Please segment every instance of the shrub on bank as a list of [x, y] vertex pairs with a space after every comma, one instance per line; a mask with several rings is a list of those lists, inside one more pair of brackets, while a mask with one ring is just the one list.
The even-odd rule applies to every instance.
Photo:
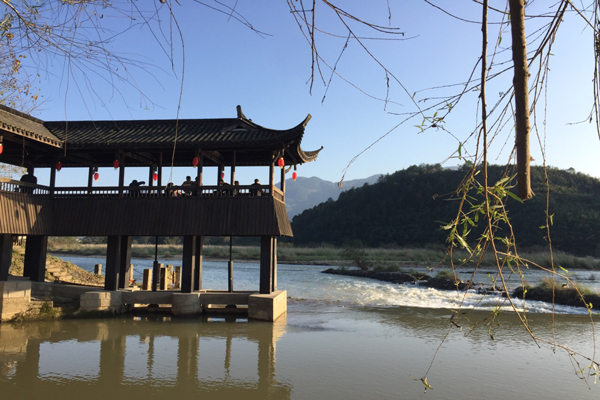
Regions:
[[513, 291], [512, 296], [520, 298], [524, 298], [530, 300], [535, 300], [564, 305], [580, 307], [591, 304], [600, 304], [600, 296], [596, 294], [590, 289], [582, 285], [575, 282], [569, 282], [562, 278], [544, 277], [538, 285], [531, 287], [519, 287]]

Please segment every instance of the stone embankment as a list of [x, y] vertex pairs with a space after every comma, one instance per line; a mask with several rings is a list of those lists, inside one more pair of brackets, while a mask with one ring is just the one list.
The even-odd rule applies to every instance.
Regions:
[[79, 310], [79, 300], [82, 293], [102, 288], [104, 283], [104, 277], [86, 271], [73, 264], [52, 256], [47, 256], [45, 282], [32, 282], [23, 276], [24, 247], [14, 245], [13, 250], [9, 281], [0, 282], [0, 321], [14, 321], [19, 322], [24, 321], [50, 319], [74, 315]]
[[[68, 283], [80, 285], [103, 287], [104, 283], [104, 277], [87, 271], [71, 263], [54, 256], [48, 255], [46, 258], [46, 281]], [[14, 276], [23, 276], [24, 247], [20, 246], [14, 246], [11, 266], [9, 273]]]

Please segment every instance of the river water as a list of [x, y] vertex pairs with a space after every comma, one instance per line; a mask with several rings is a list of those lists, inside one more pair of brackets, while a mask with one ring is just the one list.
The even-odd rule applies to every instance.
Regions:
[[[22, 399], [40, 397], [46, 399], [142, 399], [175, 397], [183, 399], [421, 399], [425, 388], [420, 379], [425, 376], [432, 387], [423, 397], [433, 399], [559, 398], [598, 399], [600, 391], [592, 376], [583, 381], [576, 373], [590, 365], [585, 360], [541, 342], [536, 345], [513, 314], [504, 310], [498, 319], [492, 321], [491, 312], [501, 299], [470, 294], [464, 297], [448, 292], [320, 273], [322, 266], [278, 265], [278, 287], [289, 291], [288, 313], [273, 323], [237, 319], [207, 318], [178, 319], [165, 315], [130, 315], [105, 319], [68, 320], [0, 325], [0, 399]], [[527, 319], [534, 333], [543, 338], [556, 341], [588, 356], [594, 356], [594, 337], [589, 315], [576, 308], [557, 307], [553, 315], [551, 305], [527, 301]], [[258, 286], [258, 264], [234, 263], [234, 290], [255, 290]], [[212, 289], [227, 289], [227, 265], [220, 262], [204, 262], [203, 286]], [[101, 259], [64, 257], [90, 271]], [[461, 319], [451, 326], [451, 311], [462, 303]], [[147, 260], [133, 260], [137, 274], [152, 264]], [[579, 274], [592, 285], [597, 281], [593, 273]], [[489, 278], [483, 273], [482, 282]]]

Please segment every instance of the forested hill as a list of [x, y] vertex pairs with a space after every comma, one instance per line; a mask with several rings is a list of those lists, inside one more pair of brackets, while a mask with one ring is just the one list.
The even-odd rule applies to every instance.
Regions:
[[[341, 193], [337, 201], [328, 201], [305, 211], [293, 218], [294, 243], [300, 245], [329, 243], [337, 246], [359, 241], [365, 246], [425, 246], [431, 244], [444, 244], [448, 232], [439, 227], [455, 219], [459, 204], [455, 192], [466, 174], [466, 170], [446, 170], [437, 165], [424, 165], [411, 167], [382, 177], [375, 183]], [[585, 174], [551, 168], [547, 170], [550, 187], [549, 213], [553, 216], [551, 235], [553, 248], [578, 255], [600, 256], [600, 181]], [[542, 167], [532, 167], [531, 174], [534, 199], [521, 203], [510, 197], [506, 202], [510, 220], [520, 249], [533, 249], [547, 247], [546, 230], [539, 228], [546, 225], [545, 213], [546, 199], [545, 175]], [[500, 179], [506, 167], [489, 166], [489, 183], [493, 184]], [[476, 238], [476, 227], [469, 237]]]

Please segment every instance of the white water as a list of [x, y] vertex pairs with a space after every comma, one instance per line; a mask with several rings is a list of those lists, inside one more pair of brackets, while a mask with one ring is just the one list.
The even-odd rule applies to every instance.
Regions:
[[[320, 273], [328, 267], [309, 265], [298, 265], [278, 264], [278, 288], [287, 290], [289, 296], [297, 300], [302, 300], [376, 307], [401, 306], [442, 309], [471, 309], [489, 311], [497, 308], [506, 309], [510, 307], [505, 298], [497, 295], [481, 295], [472, 290], [468, 294], [420, 287], [412, 284], [400, 285], [369, 279]], [[259, 263], [234, 262], [234, 290], [257, 290], [259, 285]], [[208, 289], [227, 290], [227, 262], [204, 261], [203, 266], [203, 288]], [[525, 306], [528, 313], [544, 313], [587, 314], [586, 309], [556, 305], [535, 301], [526, 301]], [[89, 271], [93, 271], [94, 265], [105, 263], [101, 257], [79, 257], [61, 256], [64, 260], [69, 261]], [[583, 282], [587, 286], [598, 290], [596, 282], [600, 282], [600, 275], [596, 272], [582, 272], [574, 277], [579, 282]], [[134, 266], [134, 279], [141, 280], [143, 269], [152, 268], [153, 261], [146, 259], [131, 259]], [[474, 282], [489, 285], [492, 272], [480, 271]], [[539, 282], [543, 275], [536, 271], [526, 272], [527, 281], [531, 284]], [[516, 287], [521, 279], [517, 277], [511, 277], [508, 282], [509, 289]], [[522, 311], [524, 305], [522, 300], [514, 299], [515, 306]], [[464, 272], [459, 274], [460, 279], [470, 279], [471, 273]], [[165, 265], [170, 264], [177, 265], [178, 260], [162, 260]]]

